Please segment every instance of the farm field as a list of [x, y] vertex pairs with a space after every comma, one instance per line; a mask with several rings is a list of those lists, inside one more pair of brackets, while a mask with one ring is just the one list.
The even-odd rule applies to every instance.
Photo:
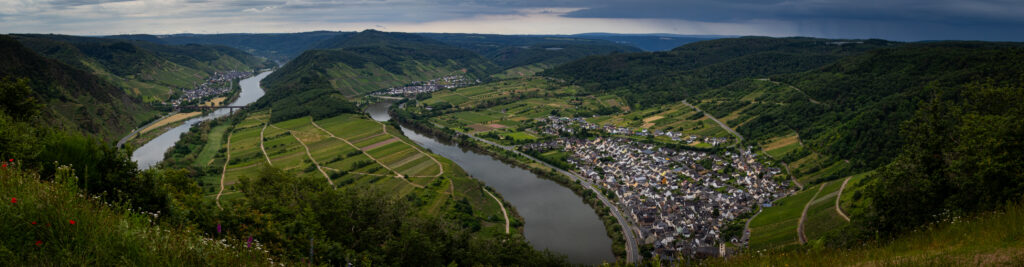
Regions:
[[755, 218], [750, 223], [750, 241], [749, 245], [750, 249], [754, 251], [779, 247], [795, 244], [799, 244], [797, 229], [800, 217], [804, 207], [812, 198], [819, 189], [816, 187], [807, 187], [806, 189], [795, 194], [775, 201], [772, 207], [766, 208]]
[[[470, 203], [482, 226], [480, 234], [504, 234], [505, 220], [499, 204], [483, 191], [483, 184], [467, 175], [455, 163], [421, 149], [391, 126], [374, 121], [360, 114], [347, 114], [315, 121], [308, 116], [266, 125], [270, 112], [258, 112], [250, 114], [232, 128], [228, 125], [215, 126], [210, 133], [216, 136], [231, 136], [221, 142], [216, 138], [211, 138], [194, 164], [208, 164], [216, 169], [218, 174], [199, 177], [211, 201], [217, 201], [217, 194], [223, 207], [230, 207], [226, 203], [244, 196], [233, 187], [244, 177], [253, 177], [267, 165], [279, 168], [293, 175], [320, 179], [338, 188], [355, 186], [373, 188], [413, 201], [417, 211], [429, 216], [446, 212], [454, 202], [463, 199]], [[223, 181], [224, 190], [220, 190]]]
[[657, 130], [678, 132], [703, 136], [718, 137], [733, 137], [730, 134], [709, 118], [702, 115], [686, 105], [681, 103], [676, 103], [652, 108], [631, 111], [632, 112], [587, 118], [587, 121], [593, 123], [601, 125], [609, 125], [639, 129]]
[[805, 233], [808, 243], [822, 237], [831, 230], [837, 229], [848, 222], [839, 215], [835, 208], [836, 199], [839, 189], [842, 184], [842, 180], [835, 180], [827, 183], [816, 199], [812, 200], [811, 205], [808, 209], [807, 217], [805, 221]]

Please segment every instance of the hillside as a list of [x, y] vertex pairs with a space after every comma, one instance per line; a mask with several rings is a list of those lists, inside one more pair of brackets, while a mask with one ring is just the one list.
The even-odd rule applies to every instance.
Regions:
[[637, 52], [641, 50], [631, 46], [602, 40], [580, 38], [568, 36], [525, 36], [503, 35], [425, 33], [421, 35], [455, 46], [476, 52], [505, 69], [521, 68], [532, 66], [540, 66], [544, 69], [591, 55], [601, 55], [613, 53]]
[[[41, 56], [27, 48], [10, 36], [0, 36], [0, 78], [8, 94], [3, 96], [4, 101], [28, 100], [25, 97], [32, 97], [32, 101], [43, 106], [38, 118], [57, 128], [87, 133], [109, 141], [113, 140], [130, 131], [141, 122], [155, 118], [157, 114], [151, 108], [112, 84], [87, 72]], [[12, 88], [26, 88], [31, 91], [30, 95], [15, 94]]]
[[236, 34], [183, 34], [161, 35], [122, 35], [106, 36], [108, 38], [146, 41], [156, 43], [176, 45], [196, 44], [219, 45], [236, 48], [254, 55], [266, 58], [282, 64], [315, 46], [322, 41], [333, 37], [353, 34], [350, 32], [313, 31], [315, 32], [291, 33], [251, 34], [240, 33]]
[[621, 95], [636, 107], [645, 107], [683, 100], [706, 90], [726, 85], [739, 79], [805, 71], [826, 65], [842, 57], [896, 44], [879, 40], [872, 40], [861, 43], [838, 44], [841, 40], [833, 40], [809, 38], [788, 38], [744, 37], [742, 38], [721, 39], [691, 43], [666, 52], [652, 52], [620, 54], [590, 57], [568, 63], [544, 72], [540, 75], [562, 79], [581, 86], [592, 92], [611, 92]]
[[280, 93], [293, 93], [302, 91], [328, 89], [338, 91], [349, 98], [384, 88], [406, 84], [415, 81], [428, 80], [454, 74], [463, 74], [473, 77], [482, 77], [494, 71], [496, 67], [492, 63], [470, 51], [454, 47], [413, 34], [399, 33], [388, 33], [369, 30], [356, 34], [326, 40], [319, 45], [322, 49], [308, 50], [265, 79], [263, 83], [269, 95]]
[[129, 95], [140, 98], [147, 102], [165, 101], [184, 88], [192, 88], [195, 84], [203, 82], [208, 76], [217, 71], [240, 70], [248, 70], [265, 67], [265, 60], [251, 56], [243, 51], [224, 46], [200, 45], [165, 45], [143, 41], [125, 40], [57, 35], [15, 35], [14, 37], [25, 46], [47, 57], [55, 59], [63, 63], [92, 73], [124, 89]]
[[604, 33], [584, 33], [580, 34], [570, 35], [574, 37], [592, 39], [605, 40], [621, 44], [633, 46], [646, 51], [667, 51], [686, 44], [695, 42], [729, 37], [727, 36], [719, 36], [711, 35], [707, 36], [689, 35], [663, 34], [626, 34]]

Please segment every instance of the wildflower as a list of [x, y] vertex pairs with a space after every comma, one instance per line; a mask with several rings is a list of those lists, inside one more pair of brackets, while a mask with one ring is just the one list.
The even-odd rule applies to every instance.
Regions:
[[251, 235], [248, 239], [247, 244], [247, 248], [250, 248], [252, 244], [253, 238]]
[[12, 162], [15, 160], [12, 158], [7, 161]]
[[31, 222], [32, 225], [36, 225], [38, 223], [34, 221]]
[[218, 234], [220, 234], [222, 232], [222, 228], [220, 223], [218, 223], [216, 229]]
[[13, 197], [12, 196], [11, 201], [12, 204], [17, 203], [17, 199]]
[[37, 240], [35, 243], [35, 246], [40, 246], [44, 243], [40, 240]]
[[2, 168], [6, 168], [7, 167], [7, 163], [3, 163], [2, 166]]
[[77, 222], [73, 220], [69, 220], [69, 222], [71, 225], [75, 225], [76, 223]]

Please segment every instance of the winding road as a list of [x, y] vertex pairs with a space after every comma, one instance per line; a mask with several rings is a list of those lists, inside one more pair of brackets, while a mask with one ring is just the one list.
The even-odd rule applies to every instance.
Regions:
[[501, 201], [494, 194], [489, 191], [491, 190], [483, 189], [488, 195], [489, 195], [497, 202], [503, 213], [505, 222], [505, 233], [508, 234], [510, 233], [510, 223], [506, 209]]
[[[523, 156], [570, 177], [577, 181], [582, 185], [595, 193], [596, 196], [601, 200], [604, 205], [608, 207], [621, 227], [623, 235], [626, 240], [626, 246], [627, 254], [626, 261], [632, 263], [638, 262], [642, 259], [640, 254], [637, 241], [632, 230], [633, 229], [614, 203], [607, 199], [607, 197], [595, 186], [585, 179], [573, 173], [547, 163], [517, 150], [512, 147], [502, 145], [468, 134], [456, 131], [460, 135], [466, 136], [485, 143], [517, 154]], [[442, 127], [440, 126], [435, 124], [435, 127]]]
[[850, 221], [850, 218], [844, 213], [840, 207], [840, 202], [842, 194], [845, 188], [852, 177], [853, 176], [850, 176], [845, 179], [842, 184], [838, 191], [838, 194], [837, 194], [835, 206], [836, 212], [848, 222]]
[[729, 147], [733, 147], [739, 144], [744, 140], [743, 136], [715, 117], [708, 113], [704, 112], [698, 107], [687, 102], [687, 101], [683, 100], [682, 103], [694, 109], [698, 112], [700, 112], [720, 125], [723, 129], [737, 137], [738, 141]]
[[809, 208], [824, 188], [828, 183], [822, 183], [819, 189], [811, 199], [806, 203], [801, 215], [798, 225], [797, 230], [800, 244], [806, 244], [807, 240], [804, 229], [805, 228], [805, 224], [807, 213]]
[[225, 181], [227, 167], [230, 162], [230, 143], [232, 134], [230, 131], [227, 138], [225, 155], [226, 159], [222, 170], [222, 174], [220, 184], [220, 189], [215, 199], [216, 204], [219, 209], [223, 210], [219, 202], [219, 200], [224, 190], [224, 179]]

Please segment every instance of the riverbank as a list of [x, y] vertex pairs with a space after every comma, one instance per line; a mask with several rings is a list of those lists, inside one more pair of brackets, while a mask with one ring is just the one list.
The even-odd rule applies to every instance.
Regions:
[[454, 144], [461, 148], [491, 157], [503, 163], [524, 169], [536, 175], [540, 178], [552, 181], [570, 190], [576, 195], [582, 198], [585, 203], [600, 217], [607, 235], [612, 241], [612, 252], [618, 261], [628, 260], [625, 237], [623, 235], [622, 228], [608, 207], [603, 204], [596, 194], [571, 178], [555, 170], [523, 156], [486, 143], [480, 142], [459, 134], [449, 129], [439, 127], [412, 119], [409, 114], [396, 108], [398, 106], [394, 106], [388, 111], [392, 118], [391, 123], [411, 129], [422, 135], [431, 137], [439, 141]]

